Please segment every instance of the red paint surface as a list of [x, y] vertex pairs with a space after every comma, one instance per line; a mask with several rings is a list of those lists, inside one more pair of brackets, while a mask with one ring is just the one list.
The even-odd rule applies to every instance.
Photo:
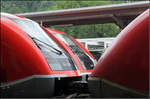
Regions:
[[98, 63], [94, 69], [91, 75], [93, 77], [98, 77], [103, 78], [130, 88], [141, 90], [149, 90], [149, 17], [150, 19], [149, 12], [150, 10], [146, 10], [144, 13], [139, 16], [133, 21], [118, 35], [116, 40], [110, 48], [109, 47], [100, 59], [99, 59]]
[[5, 70], [7, 78], [6, 76], [7, 81], [18, 80], [16, 79], [25, 78], [23, 77], [39, 74], [50, 74], [51, 72], [49, 69], [49, 67], [45, 59], [38, 48], [22, 29], [21, 29], [15, 24], [11, 21], [3, 17], [1, 17], [1, 54], [1, 63], [0, 70]]

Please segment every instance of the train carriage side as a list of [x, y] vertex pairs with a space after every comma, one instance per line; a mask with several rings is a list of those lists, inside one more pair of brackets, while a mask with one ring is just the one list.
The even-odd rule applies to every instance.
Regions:
[[149, 45], [150, 47], [149, 40], [149, 29], [150, 9], [148, 9], [140, 15], [134, 20], [117, 36], [116, 40], [112, 45], [112, 46], [107, 49], [99, 60], [92, 73], [88, 79], [90, 92], [92, 93], [92, 97], [107, 97], [116, 98], [118, 97], [122, 98], [135, 97], [149, 97]]

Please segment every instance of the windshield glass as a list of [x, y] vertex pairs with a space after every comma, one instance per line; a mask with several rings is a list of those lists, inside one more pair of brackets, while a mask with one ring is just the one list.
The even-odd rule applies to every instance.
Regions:
[[74, 70], [78, 68], [74, 65], [76, 65], [69, 55], [61, 48], [57, 44], [53, 39], [49, 37], [45, 31], [39, 26], [39, 24], [31, 20], [25, 19], [27, 20], [16, 19], [12, 19], [8, 18], [17, 24], [22, 30], [24, 30], [34, 42], [38, 47], [41, 51], [41, 52], [50, 66], [51, 69], [54, 70]]
[[25, 32], [32, 37], [34, 37], [46, 43], [56, 47], [59, 48], [55, 42], [50, 38], [49, 37], [45, 32], [39, 25], [39, 24], [33, 21], [29, 20], [25, 20], [15, 19], [10, 19], [14, 21], [12, 22], [15, 22], [20, 28], [24, 30], [24, 32]]
[[43, 54], [50, 66], [52, 70], [75, 70], [76, 69], [74, 65], [74, 63], [71, 59], [69, 55], [67, 55], [67, 53], [65, 51], [61, 54], [57, 54], [59, 53], [55, 51], [57, 50], [52, 49], [52, 47], [51, 47], [46, 44], [39, 41], [35, 39], [36, 42], [41, 49], [42, 54]]
[[60, 39], [69, 47], [79, 60], [82, 65], [84, 69], [93, 69], [94, 65], [95, 65], [95, 61], [81, 49], [72, 39], [72, 38], [65, 34], [61, 34], [53, 32], [56, 37]]

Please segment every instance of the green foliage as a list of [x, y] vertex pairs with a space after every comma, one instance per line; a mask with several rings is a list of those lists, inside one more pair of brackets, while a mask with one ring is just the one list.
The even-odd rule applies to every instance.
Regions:
[[57, 30], [59, 30], [73, 36], [73, 37], [78, 38], [92, 38], [107, 37], [115, 37], [119, 32], [119, 27], [114, 24], [110, 23], [108, 24], [99, 24], [85, 25], [81, 25], [66, 27], [50, 27]]
[[108, 0], [103, 1], [101, 0], [69, 0], [63, 1], [64, 0], [60, 1], [56, 1], [56, 5], [51, 8], [52, 9], [54, 10], [63, 9], [78, 8], [84, 7], [97, 6], [103, 5], [112, 4], [112, 1]]
[[37, 10], [38, 11], [44, 11], [53, 10], [51, 8], [54, 4], [55, 6], [55, 1], [41, 1], [40, 5]]
[[7, 1], [8, 0], [2, 0], [1, 3], [1, 10], [2, 12], [13, 13], [18, 13], [33, 12], [42, 11], [49, 10], [49, 8], [55, 4], [55, 1], [46, 1], [34, 0], [36, 1], [31, 0], [31, 1], [28, 0], [24, 1], [26, 0], [21, 0], [15, 1], [11, 0]]

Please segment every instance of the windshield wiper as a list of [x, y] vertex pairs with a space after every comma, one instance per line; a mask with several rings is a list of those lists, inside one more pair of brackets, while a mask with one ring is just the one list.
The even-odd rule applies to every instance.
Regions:
[[[33, 41], [34, 39], [50, 47], [60, 53], [56, 53], [60, 55], [62, 54], [62, 51], [59, 50], [48, 44], [34, 37], [29, 36]], [[36, 45], [41, 49], [39, 45], [35, 42]]]

